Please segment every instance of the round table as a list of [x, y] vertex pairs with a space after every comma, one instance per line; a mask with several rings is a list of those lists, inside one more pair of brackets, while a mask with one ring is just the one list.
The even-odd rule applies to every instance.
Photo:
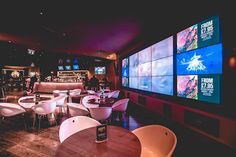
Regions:
[[68, 138], [61, 143], [58, 148], [56, 152], [56, 157], [63, 157], [67, 156], [74, 157], [72, 156], [81, 157], [135, 157], [140, 157], [141, 151], [141, 144], [137, 136], [128, 130], [120, 127], [114, 126], [109, 126], [108, 124], [108, 140], [104, 142], [100, 143], [95, 143], [96, 135], [96, 127], [89, 128], [78, 132]]
[[101, 99], [92, 99], [88, 100], [88, 103], [91, 104], [98, 105], [95, 107], [112, 107], [112, 105], [119, 99], [111, 98], [106, 98], [101, 101]]
[[[29, 109], [34, 106], [36, 101], [35, 100], [35, 96], [23, 96], [25, 97], [21, 97], [18, 101], [19, 105], [27, 109]], [[44, 95], [39, 97], [41, 98], [37, 101], [41, 102], [48, 101], [52, 99], [54, 97], [52, 96], [48, 96]]]

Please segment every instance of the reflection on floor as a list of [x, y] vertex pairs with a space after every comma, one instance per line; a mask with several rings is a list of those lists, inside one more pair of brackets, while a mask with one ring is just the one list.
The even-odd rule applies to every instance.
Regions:
[[[128, 109], [126, 116], [122, 118], [122, 121], [118, 122], [114, 120], [112, 121], [112, 125], [120, 126], [127, 129], [132, 130], [139, 127], [146, 125], [153, 124], [158, 124], [163, 125], [169, 128], [175, 132], [178, 139], [177, 146], [174, 153], [173, 157], [202, 157], [209, 156], [220, 157], [222, 156], [227, 157], [236, 156], [236, 153], [232, 149], [217, 142], [211, 140], [201, 135], [181, 126], [156, 115], [149, 112], [141, 108], [135, 107], [130, 103]], [[55, 126], [49, 126], [46, 120], [47, 119], [43, 120], [42, 127], [39, 133], [35, 130], [29, 127], [26, 132], [24, 125], [24, 122], [20, 115], [16, 117], [8, 118], [1, 122], [0, 127], [0, 156], [4, 156], [19, 157], [23, 156], [26, 157], [45, 157], [54, 156], [59, 143], [58, 133], [59, 127]], [[18, 97], [23, 93], [18, 92], [14, 93], [14, 91], [9, 99], [10, 102], [17, 102]], [[59, 117], [58, 122], [62, 121], [68, 117]], [[27, 121], [28, 126], [32, 124], [31, 121]]]

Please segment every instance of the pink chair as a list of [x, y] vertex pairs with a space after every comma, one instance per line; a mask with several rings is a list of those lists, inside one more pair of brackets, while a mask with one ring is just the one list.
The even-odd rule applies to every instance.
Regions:
[[114, 91], [113, 91], [108, 94], [108, 98], [118, 98], [119, 96], [120, 90], [116, 90]]
[[9, 117], [21, 114], [26, 112], [22, 107], [16, 104], [10, 103], [0, 103], [0, 116], [3, 117]]
[[92, 95], [96, 93], [95, 91], [91, 90], [87, 90], [88, 94], [91, 94]]
[[121, 116], [118, 117], [124, 116], [123, 115], [126, 111], [128, 105], [129, 99], [127, 98], [125, 99], [123, 99], [119, 100], [112, 105], [112, 111], [116, 112], [121, 113]]
[[67, 102], [66, 104], [67, 98], [67, 96], [65, 95], [61, 95], [59, 96], [54, 98], [54, 101], [56, 101], [56, 107], [60, 108], [59, 109], [59, 113], [66, 113], [65, 106], [66, 108]]
[[81, 92], [81, 89], [73, 89], [75, 90], [70, 90], [70, 96], [75, 97], [79, 96]]
[[75, 116], [77, 117], [73, 117], [69, 118], [62, 122], [62, 123], [59, 130], [59, 139], [61, 143], [66, 139], [77, 132], [88, 128], [95, 127], [102, 124], [91, 118], [84, 116]]
[[100, 121], [107, 120], [109, 117], [110, 119], [110, 116], [112, 112], [112, 108], [110, 107], [99, 107], [95, 108], [89, 108], [90, 114], [93, 119]]
[[82, 105], [83, 104], [73, 103], [67, 103], [69, 110], [70, 116], [86, 116], [90, 114], [87, 108]]
[[[56, 104], [57, 104], [56, 100], [52, 99], [52, 100], [45, 102], [43, 102], [34, 106], [31, 108], [34, 112], [35, 113], [34, 115], [33, 128], [35, 127], [36, 115], [38, 115], [39, 122], [38, 133], [40, 129], [40, 126], [41, 118], [45, 116], [52, 115], [52, 119], [53, 118], [55, 119], [55, 123], [56, 122], [56, 118], [54, 114], [56, 108]], [[56, 124], [57, 126], [57, 123]]]
[[[26, 111], [20, 106], [16, 104], [10, 103], [0, 103], [0, 116], [3, 120], [6, 117], [10, 117], [22, 114], [23, 116], [24, 114]], [[24, 123], [24, 124], [26, 128], [25, 120]]]
[[171, 157], [173, 153], [177, 143], [177, 139], [175, 133], [173, 132], [169, 129], [163, 126], [159, 125], [150, 125], [139, 128], [138, 128], [132, 131], [138, 138], [141, 143], [142, 148], [141, 153], [141, 157], [158, 157]]

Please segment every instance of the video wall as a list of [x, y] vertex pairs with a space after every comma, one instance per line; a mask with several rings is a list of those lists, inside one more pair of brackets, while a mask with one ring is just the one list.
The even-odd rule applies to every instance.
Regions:
[[151, 92], [164, 94], [169, 95], [173, 95], [173, 36], [165, 39], [134, 54], [129, 57], [122, 60], [122, 86]]
[[[122, 60], [122, 86], [135, 89], [174, 96], [174, 92], [179, 97], [198, 100], [212, 103], [219, 104], [221, 100], [221, 93], [222, 61], [222, 55], [223, 47], [221, 42], [221, 38], [219, 22], [219, 17], [215, 16], [194, 25], [176, 34], [176, 47], [173, 49], [173, 36], [172, 36], [146, 48]], [[175, 66], [173, 63], [173, 55], [175, 55], [176, 62]], [[174, 75], [173, 69], [176, 69], [176, 75]], [[174, 88], [175, 84], [177, 88]]]
[[177, 34], [177, 54], [176, 58], [177, 68], [177, 96], [186, 98], [199, 100], [214, 103], [219, 104], [221, 95], [220, 94], [221, 83], [222, 69], [222, 44], [220, 41], [219, 17], [213, 17], [200, 23], [194, 25], [182, 31]]

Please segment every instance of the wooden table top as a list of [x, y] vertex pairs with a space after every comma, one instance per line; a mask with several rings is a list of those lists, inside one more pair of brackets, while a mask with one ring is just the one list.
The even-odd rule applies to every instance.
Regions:
[[137, 136], [128, 130], [120, 127], [114, 126], [108, 126], [108, 140], [104, 142], [100, 143], [95, 143], [96, 135], [96, 127], [91, 128], [80, 131], [71, 136], [61, 143], [58, 148], [55, 156], [58, 157], [64, 157], [68, 156], [73, 157], [73, 156], [80, 157], [140, 157], [141, 151], [141, 144]]

